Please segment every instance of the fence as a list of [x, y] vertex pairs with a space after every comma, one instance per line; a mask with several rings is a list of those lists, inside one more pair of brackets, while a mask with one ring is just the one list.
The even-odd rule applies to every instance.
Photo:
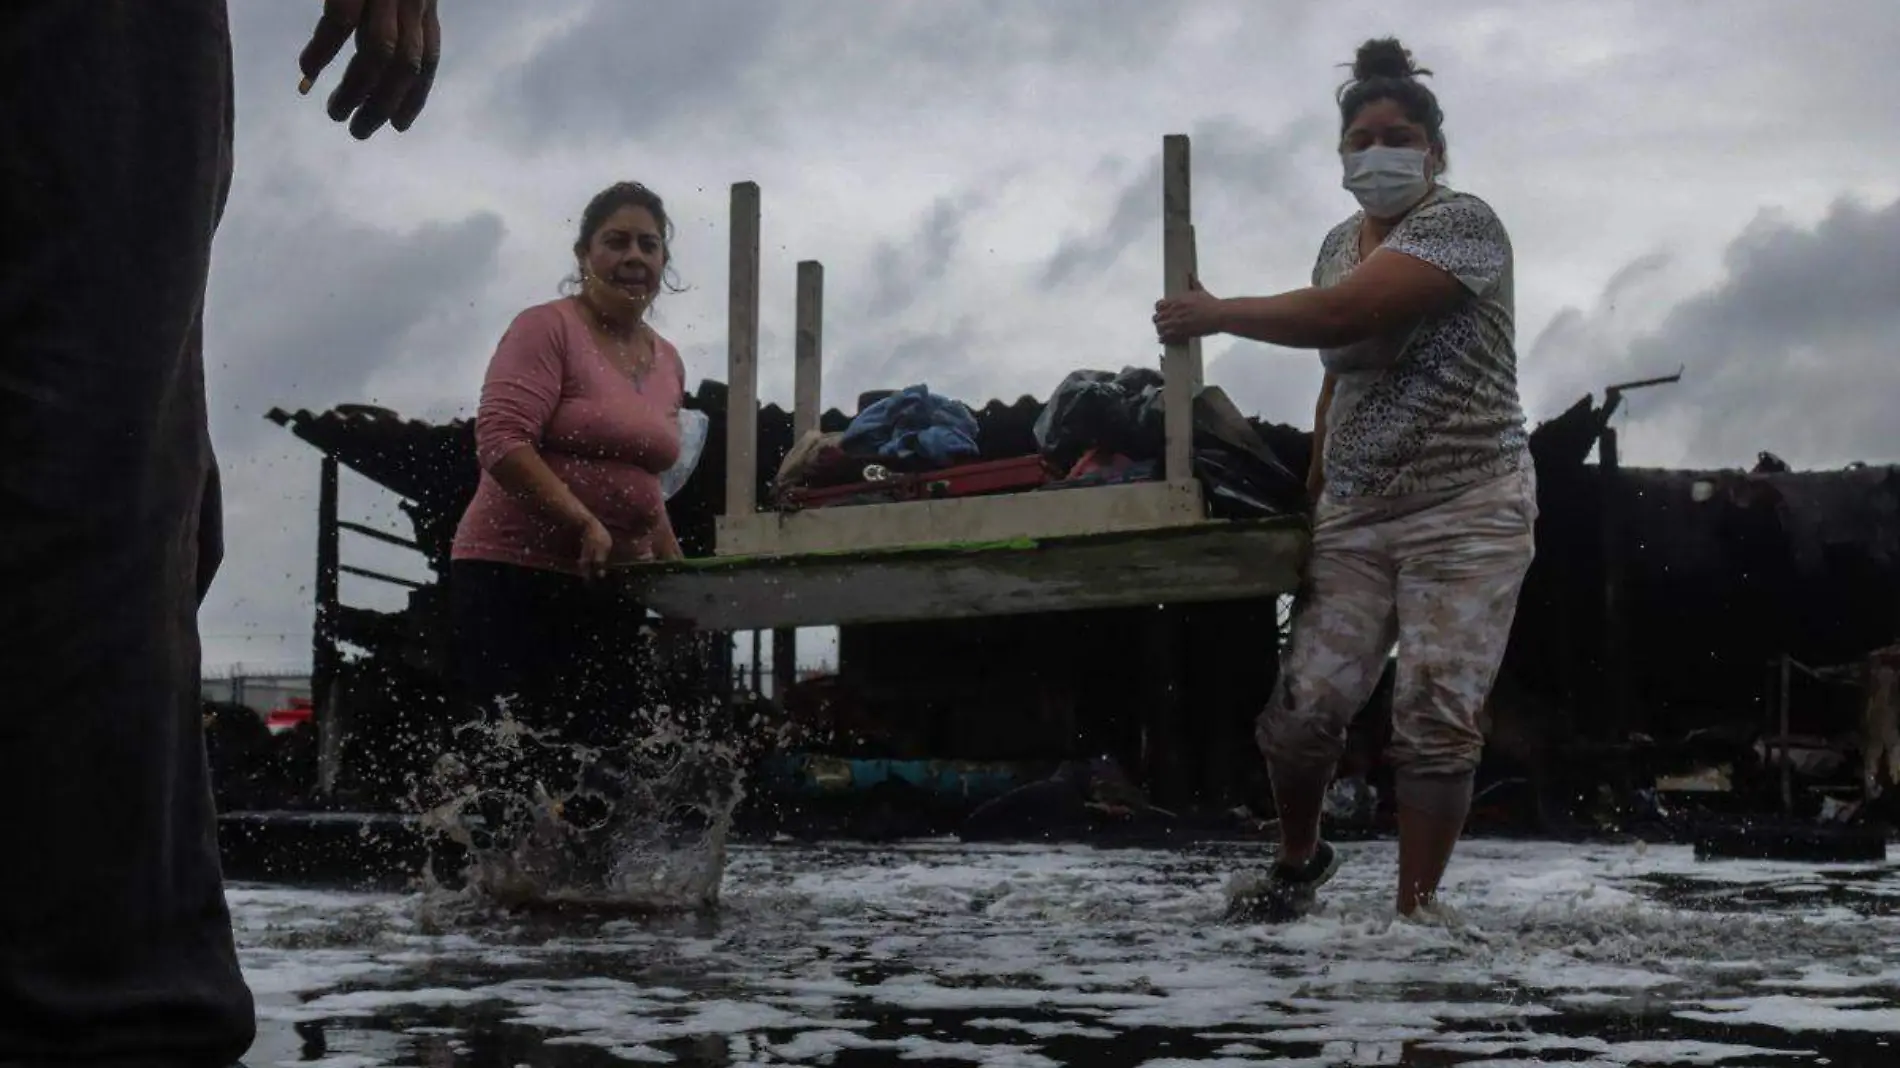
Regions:
[[309, 699], [312, 695], [311, 680], [308, 672], [270, 672], [248, 669], [240, 664], [216, 673], [207, 673], [201, 685], [202, 699], [245, 705], [261, 715], [288, 705], [293, 698]]

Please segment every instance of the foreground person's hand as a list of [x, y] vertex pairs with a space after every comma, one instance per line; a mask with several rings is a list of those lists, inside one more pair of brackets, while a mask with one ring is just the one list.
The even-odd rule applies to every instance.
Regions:
[[298, 92], [306, 94], [348, 40], [354, 35], [357, 47], [327, 105], [328, 115], [337, 122], [348, 121], [352, 136], [365, 140], [387, 122], [400, 132], [409, 129], [427, 102], [440, 58], [440, 28], [436, 0], [325, 0], [323, 13], [298, 60], [303, 77]]

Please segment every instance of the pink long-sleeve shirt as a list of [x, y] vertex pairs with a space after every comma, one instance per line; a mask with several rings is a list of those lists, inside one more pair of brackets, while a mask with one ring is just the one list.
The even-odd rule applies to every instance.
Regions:
[[491, 473], [497, 462], [517, 449], [531, 446], [614, 537], [614, 559], [647, 559], [654, 554], [654, 535], [666, 512], [658, 475], [674, 465], [680, 453], [679, 412], [683, 396], [684, 367], [676, 347], [656, 335], [655, 359], [639, 386], [604, 355], [572, 299], [561, 299], [522, 311], [504, 334], [486, 372], [476, 422], [477, 453], [482, 472], [477, 492], [459, 525], [452, 546], [451, 559], [498, 562], [578, 574], [580, 532], [505, 490]]

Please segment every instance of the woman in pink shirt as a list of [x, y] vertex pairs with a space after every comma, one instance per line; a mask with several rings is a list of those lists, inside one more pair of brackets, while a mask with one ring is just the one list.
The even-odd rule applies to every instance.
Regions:
[[638, 183], [619, 183], [597, 194], [586, 207], [573, 250], [579, 271], [568, 283], [573, 295], [522, 310], [504, 334], [486, 372], [475, 426], [481, 483], [453, 538], [450, 582], [458, 674], [464, 698], [486, 709], [507, 698], [510, 715], [537, 729], [556, 728], [567, 741], [611, 741], [604, 728], [625, 718], [624, 709], [602, 706], [638, 699], [633, 674], [645, 612], [597, 581], [609, 563], [680, 557], [659, 478], [679, 457], [684, 368], [677, 350], [646, 323], [651, 304], [669, 275], [671, 226], [660, 197]]

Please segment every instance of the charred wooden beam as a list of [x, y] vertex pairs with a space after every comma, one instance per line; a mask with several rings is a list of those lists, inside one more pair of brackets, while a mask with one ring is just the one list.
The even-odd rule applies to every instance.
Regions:
[[[1626, 582], [1627, 572], [1621, 509], [1625, 488], [1621, 473], [1617, 433], [1609, 423], [1627, 392], [1678, 382], [1683, 372], [1679, 369], [1675, 374], [1615, 384], [1605, 388], [1605, 403], [1599, 414], [1598, 456], [1601, 479], [1599, 511], [1600, 551], [1604, 571], [1603, 604], [1606, 690], [1614, 743], [1621, 744], [1628, 740], [1635, 724]], [[1620, 795], [1628, 797], [1635, 784], [1627, 778], [1632, 772], [1627, 766], [1621, 769]]]
[[339, 565], [337, 569], [341, 572], [411, 589], [423, 589], [430, 584], [399, 577], [351, 565]]
[[1605, 425], [1620, 406], [1623, 396], [1629, 392], [1680, 382], [1684, 369], [1679, 367], [1678, 371], [1669, 375], [1614, 384], [1605, 388], [1605, 402], [1601, 410], [1600, 418]]
[[1599, 465], [1602, 481], [1600, 493], [1599, 524], [1603, 574], [1603, 615], [1606, 695], [1613, 741], [1619, 744], [1627, 740], [1632, 727], [1632, 704], [1625, 590], [1626, 566], [1623, 558], [1624, 538], [1619, 507], [1624, 484], [1621, 478], [1617, 433], [1614, 428], [1604, 427], [1599, 438]]
[[417, 542], [364, 525], [348, 521], [339, 521], [337, 525], [340, 529], [364, 536], [389, 544], [414, 550], [421, 551], [421, 547]]
[[1785, 653], [1779, 658], [1778, 673], [1778, 724], [1781, 804], [1784, 814], [1791, 814], [1794, 806], [1791, 743], [1791, 688], [1793, 659]]
[[342, 742], [337, 696], [337, 675], [341, 660], [335, 629], [339, 605], [340, 533], [338, 510], [340, 465], [335, 457], [326, 453], [321, 462], [320, 473], [312, 663], [312, 693], [319, 743], [318, 770], [318, 792], [327, 793], [334, 785], [340, 769]]

